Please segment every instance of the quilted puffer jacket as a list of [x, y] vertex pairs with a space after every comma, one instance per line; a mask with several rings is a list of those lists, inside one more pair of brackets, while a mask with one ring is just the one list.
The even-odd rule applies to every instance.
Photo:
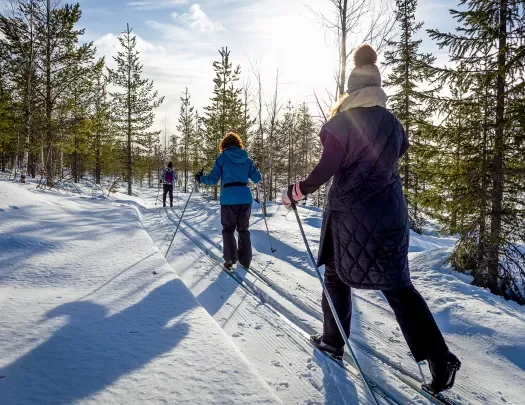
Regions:
[[[407, 206], [398, 169], [398, 160], [408, 148], [408, 141], [402, 126], [395, 116], [382, 106], [353, 108], [339, 113], [323, 126], [321, 133], [335, 137], [345, 151], [345, 156], [343, 162], [334, 175], [323, 220], [319, 258], [319, 265], [325, 264], [323, 249], [326, 243], [333, 243], [336, 270], [340, 278], [353, 288], [385, 290], [407, 287], [411, 285], [408, 263], [409, 227]], [[331, 227], [332, 240], [326, 240], [327, 227]]]

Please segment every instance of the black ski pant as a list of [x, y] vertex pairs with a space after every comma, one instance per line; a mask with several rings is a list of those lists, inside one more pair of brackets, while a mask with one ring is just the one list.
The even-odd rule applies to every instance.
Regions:
[[[394, 313], [403, 335], [416, 361], [421, 361], [428, 358], [435, 359], [440, 359], [448, 352], [448, 348], [440, 331], [424, 299], [414, 286], [397, 289], [382, 291]], [[326, 259], [324, 280], [347, 338], [350, 334], [350, 330], [352, 310], [351, 288], [340, 279], [336, 272], [333, 251], [333, 245], [329, 242], [332, 235], [327, 235], [324, 252]], [[323, 330], [323, 342], [337, 348], [344, 346], [344, 340], [340, 333], [323, 290], [322, 301], [322, 308], [324, 317]]]
[[170, 206], [173, 206], [173, 185], [171, 184], [164, 184], [163, 187], [163, 206], [166, 206], [166, 197], [169, 192]]
[[[245, 267], [249, 268], [252, 258], [252, 249], [249, 229], [249, 224], [251, 212], [251, 204], [240, 204], [236, 205], [221, 205], [221, 218], [223, 242], [223, 254], [225, 262], [230, 261], [234, 263], [238, 262]], [[235, 236], [235, 230], [238, 234], [238, 244]]]

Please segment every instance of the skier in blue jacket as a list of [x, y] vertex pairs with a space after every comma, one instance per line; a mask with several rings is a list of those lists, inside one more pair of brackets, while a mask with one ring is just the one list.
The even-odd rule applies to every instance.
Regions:
[[[257, 184], [261, 179], [261, 174], [244, 149], [242, 140], [239, 135], [233, 132], [229, 132], [222, 139], [219, 146], [220, 154], [216, 160], [212, 170], [208, 175], [204, 175], [203, 170], [195, 175], [197, 182], [206, 185], [213, 186], [221, 179], [221, 189], [220, 196], [224, 265], [228, 270], [238, 261], [244, 268], [249, 268], [252, 258], [252, 249], [249, 229], [249, 224], [253, 199], [250, 188], [248, 186], [248, 179]], [[238, 234], [238, 245], [234, 235], [236, 230]]]

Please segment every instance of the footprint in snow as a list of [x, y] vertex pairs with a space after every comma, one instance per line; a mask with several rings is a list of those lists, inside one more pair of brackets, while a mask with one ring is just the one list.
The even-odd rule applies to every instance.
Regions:
[[274, 361], [271, 361], [271, 364], [276, 367], [283, 367], [280, 361], [276, 360], [272, 360]]
[[15, 206], [9, 206], [9, 208], [14, 209], [19, 209], [19, 207]]
[[4, 209], [0, 208], [0, 212], [6, 211]]
[[233, 334], [232, 333], [232, 337], [237, 338], [243, 336], [243, 333], [242, 332], [238, 332]]
[[434, 302], [437, 304], [442, 304], [456, 302], [456, 300], [455, 298], [447, 297], [443, 297], [436, 299]]
[[279, 382], [277, 385], [277, 391], [284, 389], [290, 388], [289, 387], [289, 383], [287, 382]]

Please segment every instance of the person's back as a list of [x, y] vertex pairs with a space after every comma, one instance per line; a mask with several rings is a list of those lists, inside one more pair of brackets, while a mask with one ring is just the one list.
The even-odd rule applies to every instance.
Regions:
[[[257, 168], [244, 149], [242, 141], [238, 134], [231, 132], [224, 136], [220, 143], [220, 149], [221, 153], [216, 160], [213, 168], [209, 175], [205, 175], [201, 172], [196, 174], [197, 182], [208, 185], [214, 185], [221, 180], [221, 192], [220, 196], [221, 212], [221, 218], [225, 267], [229, 269], [238, 261], [245, 267], [249, 267], [252, 259], [252, 253], [250, 235], [248, 228], [253, 198], [248, 183], [249, 179], [256, 184], [261, 180], [261, 176]], [[238, 249], [235, 237], [235, 230], [239, 236]]]
[[174, 185], [177, 179], [176, 173], [175, 172], [172, 167], [168, 167], [164, 169], [161, 175], [161, 178], [163, 182], [163, 184], [170, 185]]
[[163, 171], [161, 175], [161, 183], [163, 183], [163, 206], [166, 207], [166, 197], [169, 192], [170, 203], [170, 207], [173, 207], [173, 189], [174, 185], [177, 180], [177, 176], [173, 168], [172, 162], [169, 162], [167, 166]]
[[217, 160], [217, 164], [222, 165], [221, 186], [221, 192], [220, 199], [221, 205], [248, 204], [252, 204], [252, 195], [248, 185], [249, 180], [256, 182], [260, 181], [260, 173], [256, 169], [252, 161], [245, 150], [235, 146], [231, 146], [223, 151]]
[[335, 174], [328, 201], [329, 209], [340, 211], [347, 210], [356, 204], [366, 204], [371, 198], [385, 198], [388, 193], [394, 193], [403, 199], [401, 181], [398, 171], [398, 160], [408, 147], [408, 141], [400, 124], [396, 117], [386, 109], [380, 106], [353, 108], [339, 113], [323, 127], [340, 142], [346, 153], [344, 163]]

